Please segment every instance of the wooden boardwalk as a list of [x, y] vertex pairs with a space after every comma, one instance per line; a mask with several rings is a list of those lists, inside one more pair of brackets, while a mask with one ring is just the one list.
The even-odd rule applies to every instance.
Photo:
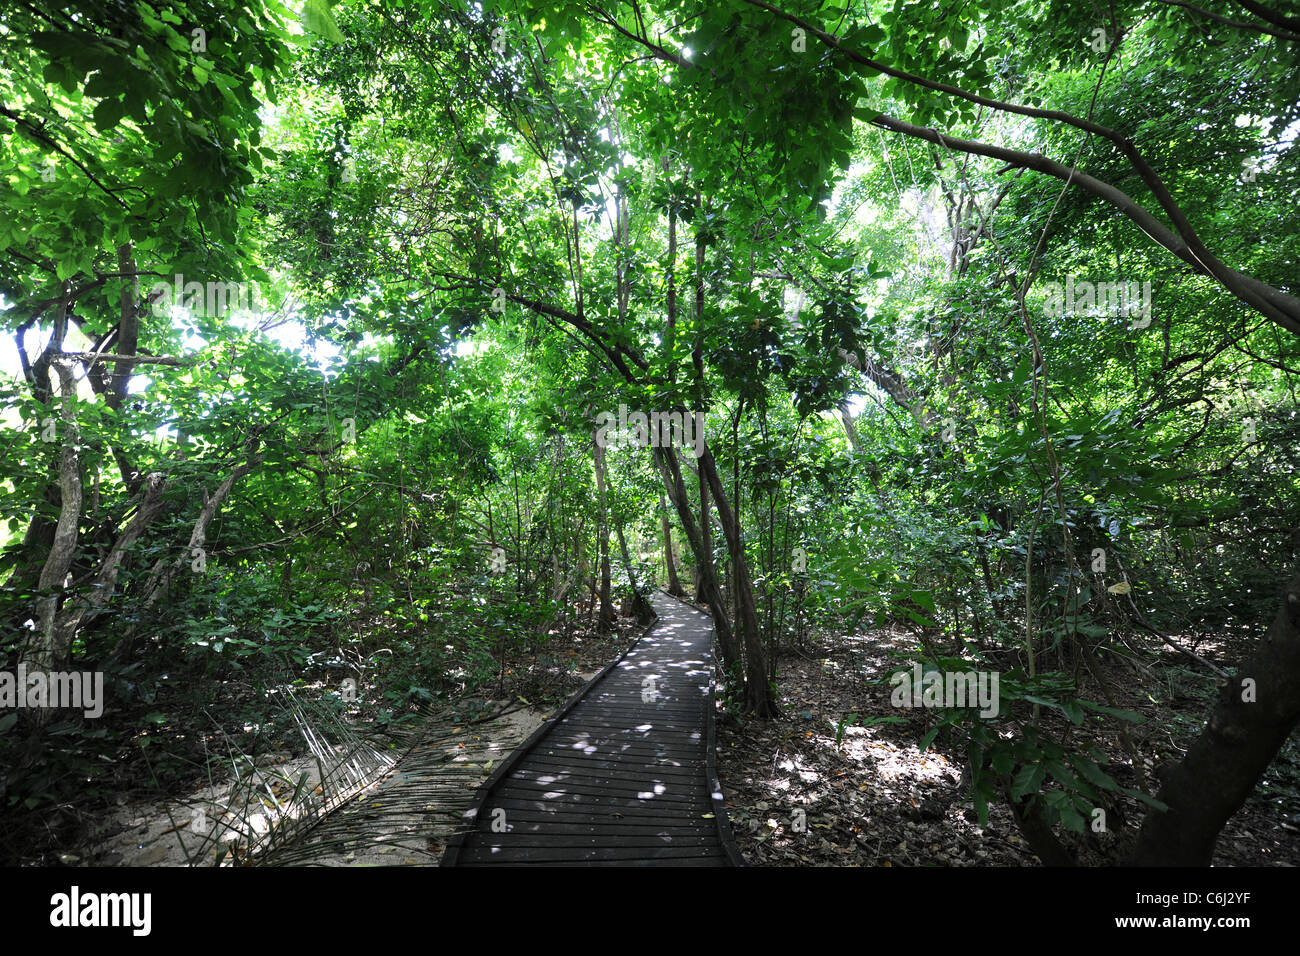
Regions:
[[733, 842], [714, 766], [714, 736], [712, 622], [707, 615], [659, 591], [652, 599], [660, 620], [637, 643], [575, 695], [484, 782], [473, 807], [466, 814], [464, 830], [452, 839], [442, 860], [443, 866], [515, 865], [721, 866], [744, 865]]

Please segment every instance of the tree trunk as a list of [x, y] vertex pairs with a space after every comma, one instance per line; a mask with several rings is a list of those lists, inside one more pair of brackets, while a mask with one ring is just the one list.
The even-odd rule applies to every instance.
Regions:
[[[714, 570], [716, 586], [716, 567], [714, 563], [714, 550], [712, 541], [711, 514], [708, 486], [702, 475], [697, 472], [699, 483], [700, 507], [700, 524], [702, 548], [710, 568]], [[704, 584], [702, 575], [697, 582], [697, 588], [694, 600], [699, 603], [707, 603], [703, 589]]]
[[188, 543], [182, 553], [171, 562], [161, 561], [155, 565], [145, 586], [144, 603], [146, 607], [151, 607], [167, 592], [176, 574], [187, 564], [192, 564], [202, 556], [202, 566], [206, 567], [206, 531], [235, 484], [243, 477], [257, 468], [262, 462], [262, 456], [256, 454], [256, 440], [250, 440], [246, 446], [248, 456], [246, 461], [236, 466], [209, 497], [204, 489], [205, 502], [196, 520]]
[[675, 505], [684, 530], [696, 558], [701, 598], [697, 598], [710, 609], [718, 635], [724, 666], [728, 673], [738, 672], [742, 664], [742, 656], [718, 586], [711, 550], [705, 550], [702, 533], [691, 508], [674, 449], [661, 447], [654, 450], [669, 497]]
[[632, 597], [631, 601], [632, 613], [638, 622], [643, 622], [651, 620], [654, 612], [652, 607], [642, 592], [640, 583], [637, 579], [635, 568], [631, 560], [621, 523], [614, 525], [625, 569], [628, 574], [632, 590]]
[[760, 718], [772, 718], [779, 715], [768, 677], [767, 655], [763, 642], [753, 595], [753, 587], [738, 520], [731, 507], [721, 483], [712, 454], [706, 443], [698, 462], [700, 470], [711, 488], [731, 557], [731, 575], [737, 611], [737, 621], [745, 649], [746, 675], [746, 711]]
[[661, 522], [668, 582], [667, 593], [680, 598], [685, 597], [686, 593], [680, 582], [673, 550], [671, 531], [671, 525], [667, 510], [667, 503], [665, 497], [661, 493], [660, 498]]
[[1251, 656], [1221, 688], [1218, 703], [1201, 735], [1190, 747], [1182, 760], [1165, 773], [1157, 798], [1170, 808], [1166, 811], [1149, 810], [1141, 829], [1134, 855], [1134, 864], [1150, 866], [1210, 866], [1218, 836], [1228, 819], [1241, 807], [1300, 719], [1300, 571], [1285, 589], [1282, 605], [1265, 637]]
[[848, 401], [846, 399], [839, 407], [839, 411], [846, 437], [850, 444], [852, 450], [855, 454], [860, 453], [860, 441], [853, 422], [851, 412]]
[[75, 379], [67, 363], [59, 362], [54, 364], [60, 381], [62, 397], [60, 416], [63, 429], [59, 471], [61, 506], [52, 546], [44, 563], [38, 583], [39, 591], [35, 612], [36, 632], [26, 646], [23, 656], [37, 670], [59, 669], [67, 660], [70, 652], [70, 635], [62, 634], [58, 624], [58, 612], [60, 595], [77, 549], [79, 523], [81, 516], [82, 487], [78, 449], [79, 433], [75, 413]]
[[602, 633], [609, 631], [614, 625], [614, 615], [611, 603], [610, 539], [608, 517], [606, 503], [606, 483], [605, 450], [599, 443], [593, 439], [593, 454], [596, 478], [598, 506], [598, 535], [600, 574], [599, 603], [600, 607], [597, 625], [598, 631]]

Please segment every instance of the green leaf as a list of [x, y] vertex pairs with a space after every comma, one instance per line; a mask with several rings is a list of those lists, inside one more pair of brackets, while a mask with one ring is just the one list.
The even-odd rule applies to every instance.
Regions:
[[1141, 801], [1152, 808], [1163, 812], [1168, 810], [1168, 806], [1162, 802], [1152, 797], [1141, 791], [1135, 789], [1120, 787], [1118, 791]]
[[93, 120], [96, 128], [99, 132], [104, 132], [113, 128], [118, 124], [125, 113], [125, 104], [121, 99], [103, 99], [95, 108], [93, 112]]
[[1073, 806], [1068, 803], [1058, 808], [1061, 818], [1062, 823], [1066, 829], [1078, 833], [1084, 833], [1086, 829], [1085, 820], [1077, 811]]
[[1067, 758], [1072, 767], [1084, 778], [1099, 788], [1113, 791], [1119, 789], [1118, 784], [1109, 776], [1103, 772], [1097, 764], [1087, 757], [1079, 754], [1068, 754]]
[[1147, 719], [1142, 715], [1136, 712], [1105, 706], [1081, 699], [1077, 702], [1087, 709], [1095, 712], [1109, 715], [1125, 721], [1137, 723], [1144, 723]]
[[1013, 754], [1008, 750], [1004, 750], [1000, 749], [992, 758], [991, 765], [996, 772], [1000, 774], [1006, 774], [1011, 772], [1015, 766], [1015, 759]]
[[1063, 709], [1062, 704], [1058, 701], [1042, 697], [1025, 694], [1023, 698], [1025, 701], [1060, 710]]
[[992, 790], [986, 782], [982, 781], [980, 785], [974, 789], [973, 798], [977, 814], [977, 823], [982, 828], [987, 826], [989, 814], [988, 801], [992, 794]]
[[854, 40], [858, 43], [868, 46], [874, 47], [883, 42], [886, 37], [885, 31], [878, 24], [870, 24], [854, 32]]
[[1041, 788], [1045, 775], [1045, 769], [1040, 764], [1032, 764], [1022, 767], [1012, 780], [1011, 795], [1013, 799], [1018, 799], [1031, 793], [1035, 793]]
[[334, 43], [343, 43], [343, 37], [331, 12], [328, 0], [306, 0], [303, 7], [302, 22], [305, 29]]
[[1073, 788], [1078, 782], [1074, 774], [1062, 763], [1058, 760], [1045, 760], [1043, 765], [1053, 778], [1058, 782], [1067, 787]]
[[1068, 802], [1068, 797], [1063, 791], [1053, 790], [1041, 795], [1041, 803], [1054, 809], [1058, 809]]

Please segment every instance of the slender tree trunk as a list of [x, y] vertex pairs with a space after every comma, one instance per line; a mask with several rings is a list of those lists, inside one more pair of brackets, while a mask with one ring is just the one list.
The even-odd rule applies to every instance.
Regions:
[[593, 437], [593, 455], [595, 466], [598, 506], [598, 535], [600, 575], [598, 630], [603, 633], [610, 630], [614, 623], [614, 615], [611, 602], [610, 535], [606, 499], [606, 481], [605, 450]]
[[685, 592], [680, 582], [674, 556], [670, 521], [667, 509], [667, 501], [661, 492], [660, 497], [661, 525], [668, 581], [668, 592], [675, 597], [685, 597]]
[[632, 587], [632, 606], [633, 614], [638, 621], [645, 621], [650, 620], [654, 610], [642, 593], [640, 583], [637, 578], [635, 567], [632, 562], [621, 523], [615, 523], [615, 529], [622, 559]]
[[259, 466], [263, 459], [256, 451], [256, 441], [250, 441], [246, 447], [248, 457], [232, 471], [218, 486], [210, 497], [204, 492], [205, 502], [196, 520], [188, 543], [183, 553], [171, 562], [160, 561], [152, 571], [145, 588], [144, 600], [145, 606], [152, 606], [167, 592], [174, 577], [187, 564], [206, 567], [206, 530], [236, 483]]
[[856, 454], [860, 452], [860, 441], [855, 428], [848, 402], [847, 400], [839, 406], [839, 412], [846, 436], [850, 444], [852, 451]]
[[[712, 540], [712, 525], [708, 486], [702, 475], [697, 471], [697, 476], [699, 483], [700, 509], [700, 523], [702, 547], [710, 568], [714, 571], [716, 581], [716, 566], [714, 562], [714, 550]], [[698, 602], [705, 603], [705, 596], [703, 590], [703, 575], [697, 583], [697, 588], [694, 600]]]
[[711, 549], [706, 550], [701, 528], [696, 522], [681, 474], [675, 451], [671, 448], [661, 448], [654, 450], [669, 497], [676, 507], [684, 531], [695, 555], [699, 573], [701, 598], [696, 598], [710, 608], [721, 647], [724, 666], [729, 673], [738, 672], [742, 665], [742, 656], [718, 586]]
[[[62, 615], [70, 640], [86, 615], [97, 613], [113, 596], [118, 574], [129, 550], [158, 516], [166, 509], [162, 496], [167, 482], [161, 473], [151, 473], [144, 482], [136, 512], [113, 546], [91, 586], [89, 597], [70, 600]], [[130, 653], [137, 625], [132, 624], [117, 651], [119, 658], [124, 659]]]

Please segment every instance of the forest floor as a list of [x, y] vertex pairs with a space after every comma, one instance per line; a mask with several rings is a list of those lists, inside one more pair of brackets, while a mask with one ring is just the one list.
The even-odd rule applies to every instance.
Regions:
[[[901, 629], [847, 637], [837, 634], [782, 655], [778, 673], [782, 720], [742, 722], [727, 713], [720, 693], [718, 769], [738, 846], [750, 865], [811, 866], [1025, 866], [1039, 863], [1004, 804], [993, 804], [987, 827], [979, 828], [963, 777], [962, 755], [939, 738], [927, 753], [917, 747], [929, 724], [925, 710], [901, 713], [890, 706], [888, 678], [897, 666], [889, 654], [915, 644], [909, 632]], [[503, 682], [462, 701], [491, 717], [417, 728], [425, 738], [394, 770], [378, 757], [373, 779], [311, 833], [267, 854], [265, 861], [337, 866], [435, 865], [480, 781], [561, 703], [629, 645], [641, 629], [626, 619], [614, 633], [601, 636], [581, 627], [553, 635], [541, 655], [509, 664]], [[303, 742], [268, 751], [256, 760], [260, 789], [246, 787], [250, 768], [166, 793], [146, 787], [117, 793], [115, 805], [95, 815], [82, 844], [63, 856], [63, 863], [100, 866], [253, 863], [258, 813], [273, 821], [276, 804], [305, 773], [307, 791], [320, 789], [320, 765]], [[1144, 664], [1155, 683], [1131, 681], [1116, 686], [1158, 687], [1159, 701], [1136, 690], [1118, 705], [1141, 713], [1148, 720], [1131, 735], [1145, 775], [1134, 774], [1133, 761], [1117, 738], [1093, 740], [1110, 756], [1109, 771], [1131, 788], [1193, 738], [1208, 713], [1216, 681], [1172, 651], [1151, 651]], [[1247, 805], [1230, 820], [1220, 839], [1215, 861], [1218, 866], [1300, 865], [1300, 742], [1286, 746]], [[1141, 821], [1142, 806], [1130, 800], [1107, 833], [1069, 841], [1084, 863], [1103, 866], [1123, 859]], [[1197, 646], [1200, 654], [1224, 666], [1242, 656], [1236, 641]], [[209, 814], [213, 825], [200, 832], [193, 824], [196, 807]], [[1066, 723], [1045, 712], [1045, 726], [1063, 733]]]
[[[718, 769], [738, 847], [750, 865], [807, 866], [1020, 866], [1039, 864], [1004, 803], [990, 805], [988, 825], [980, 829], [963, 776], [963, 753], [944, 746], [942, 735], [927, 753], [917, 747], [928, 726], [924, 710], [907, 712], [904, 721], [841, 727], [856, 714], [865, 721], [900, 717], [890, 703], [889, 674], [898, 669], [888, 652], [916, 644], [902, 629], [828, 640], [782, 656], [778, 673], [782, 720], [741, 722], [720, 710]], [[1300, 744], [1293, 739], [1281, 752], [1258, 789], [1220, 834], [1215, 866], [1300, 865]], [[1148, 718], [1132, 736], [1147, 773], [1192, 740], [1210, 711], [1214, 678], [1187, 670], [1186, 659], [1169, 651], [1149, 654], [1147, 662], [1164, 693], [1161, 702], [1137, 693], [1118, 704]], [[1086, 865], [1108, 865], [1125, 860], [1141, 821], [1142, 805], [1128, 799], [1120, 816], [1113, 813], [1109, 832], [1064, 840]], [[1110, 771], [1126, 787], [1135, 787], [1132, 761], [1117, 738], [1095, 740], [1111, 759]], [[1241, 658], [1240, 653], [1227, 653], [1228, 646], [1201, 647], [1199, 652], [1220, 664]], [[1068, 724], [1045, 712], [1044, 723], [1058, 738]]]
[[[428, 722], [404, 731], [405, 741], [420, 740], [394, 768], [390, 758], [371, 754], [367, 784], [348, 790], [347, 800], [307, 833], [302, 813], [289, 809], [301, 779], [303, 793], [321, 795], [322, 765], [304, 741], [287, 741], [238, 768], [227, 766], [207, 784], [177, 787], [164, 794], [154, 787], [119, 792], [112, 806], [91, 815], [83, 842], [61, 855], [64, 864], [98, 866], [154, 866], [227, 865], [264, 860], [271, 865], [303, 863], [328, 866], [437, 865], [451, 833], [493, 764], [507, 756], [563, 702], [629, 645], [641, 629], [633, 622], [624, 620], [612, 634], [598, 635], [579, 627], [552, 636], [543, 653], [508, 666], [502, 684], [485, 689], [492, 696], [466, 697], [457, 702], [490, 717], [483, 720], [444, 719], [441, 726]], [[279, 841], [272, 838], [278, 825], [284, 834], [298, 826], [303, 832]], [[340, 759], [352, 759], [352, 752], [338, 747]], [[301, 693], [324, 692], [322, 685], [305, 688]]]

